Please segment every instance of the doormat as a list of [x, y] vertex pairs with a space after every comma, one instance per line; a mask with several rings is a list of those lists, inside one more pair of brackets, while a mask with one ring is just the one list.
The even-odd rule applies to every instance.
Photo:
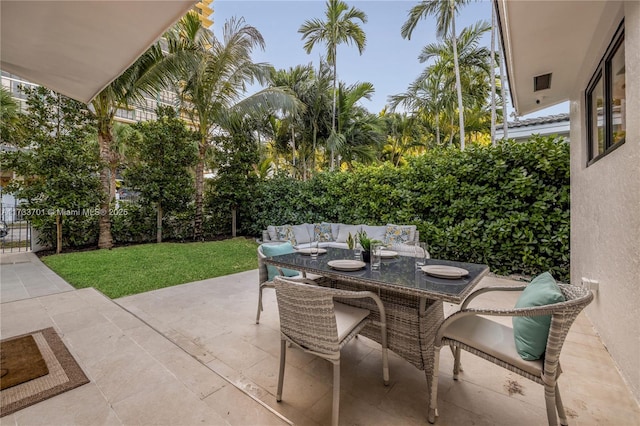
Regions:
[[51, 327], [23, 335], [13, 337], [0, 341], [0, 348], [8, 341], [28, 336], [32, 336], [48, 370], [47, 374], [4, 389], [0, 391], [0, 417], [13, 413], [19, 410], [90, 382], [53, 328]]
[[6, 339], [0, 343], [0, 390], [14, 386], [45, 375], [49, 373], [47, 366], [32, 335], [28, 335], [22, 337]]

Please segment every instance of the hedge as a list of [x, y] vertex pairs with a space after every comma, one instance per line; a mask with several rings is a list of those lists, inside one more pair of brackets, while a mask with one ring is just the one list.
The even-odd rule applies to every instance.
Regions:
[[494, 273], [532, 275], [548, 270], [561, 280], [569, 280], [569, 236], [570, 214], [569, 171], [569, 144], [560, 138], [534, 136], [527, 143], [506, 141], [496, 147], [471, 146], [463, 152], [454, 148], [434, 150], [409, 160], [406, 165], [398, 168], [389, 164], [356, 167], [352, 172], [320, 173], [306, 183], [281, 176], [259, 182], [254, 190], [254, 196], [245, 208], [240, 225], [244, 232], [257, 236], [269, 225], [308, 223], [324, 221], [378, 225], [389, 223], [416, 224], [422, 239], [428, 243], [433, 257], [488, 264]]

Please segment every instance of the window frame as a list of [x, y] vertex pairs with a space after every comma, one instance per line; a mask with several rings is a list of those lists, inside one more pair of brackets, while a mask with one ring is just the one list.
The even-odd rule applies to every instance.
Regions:
[[[611, 63], [619, 48], [624, 45], [625, 37], [625, 33], [624, 20], [622, 20], [606, 50], [602, 58], [598, 64], [586, 88], [585, 95], [587, 135], [587, 167], [614, 151], [625, 143], [626, 138], [616, 143], [613, 143], [613, 103], [612, 84], [613, 80]], [[594, 136], [593, 109], [592, 96], [596, 87], [601, 80], [603, 84], [604, 106], [603, 124], [604, 126], [604, 151], [601, 153], [594, 152]]]

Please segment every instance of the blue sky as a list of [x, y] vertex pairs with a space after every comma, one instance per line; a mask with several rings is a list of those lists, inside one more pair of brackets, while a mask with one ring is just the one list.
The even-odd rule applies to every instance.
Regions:
[[[430, 17], [419, 22], [410, 40], [402, 39], [399, 29], [406, 20], [409, 11], [418, 1], [399, 1], [370, 0], [366, 1], [347, 1], [348, 6], [355, 6], [366, 13], [369, 21], [362, 26], [367, 36], [367, 46], [360, 56], [356, 46], [340, 45], [337, 54], [338, 78], [348, 84], [367, 81], [373, 83], [375, 91], [371, 101], [363, 100], [361, 104], [375, 114], [383, 108], [389, 95], [402, 93], [427, 65], [419, 63], [417, 59], [422, 46], [436, 41], [434, 20]], [[219, 38], [224, 22], [232, 16], [243, 17], [247, 23], [257, 28], [265, 38], [266, 46], [265, 51], [255, 50], [254, 61], [267, 62], [276, 67], [287, 69], [296, 65], [312, 63], [317, 68], [320, 56], [326, 52], [325, 45], [317, 45], [310, 55], [306, 54], [301, 37], [297, 30], [306, 20], [316, 18], [324, 20], [325, 2], [314, 0], [281, 1], [267, 0], [216, 0], [212, 3], [213, 9], [214, 31]], [[480, 20], [491, 21], [491, 3], [485, 0], [468, 4], [462, 8], [456, 22], [457, 31]], [[531, 117], [568, 112], [568, 104], [564, 103], [524, 117]], [[490, 46], [490, 34], [484, 39], [485, 45]]]

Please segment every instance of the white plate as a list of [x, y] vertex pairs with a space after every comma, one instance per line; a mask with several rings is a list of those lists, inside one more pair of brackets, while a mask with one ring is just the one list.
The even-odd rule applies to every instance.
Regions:
[[460, 278], [469, 274], [469, 272], [465, 269], [451, 266], [441, 265], [426, 265], [421, 268], [423, 271], [432, 276], [440, 278], [455, 279]]
[[[305, 255], [310, 255], [311, 253], [311, 248], [300, 248], [302, 249], [298, 249], [298, 253]], [[318, 248], [317, 250], [318, 254], [323, 254], [327, 252], [327, 250], [323, 248]]]
[[355, 271], [363, 268], [367, 265], [365, 262], [354, 260], [343, 259], [341, 260], [333, 260], [326, 263], [334, 269], [344, 271]]
[[381, 250], [381, 258], [392, 258], [397, 256], [399, 254], [395, 251], [389, 250]]

